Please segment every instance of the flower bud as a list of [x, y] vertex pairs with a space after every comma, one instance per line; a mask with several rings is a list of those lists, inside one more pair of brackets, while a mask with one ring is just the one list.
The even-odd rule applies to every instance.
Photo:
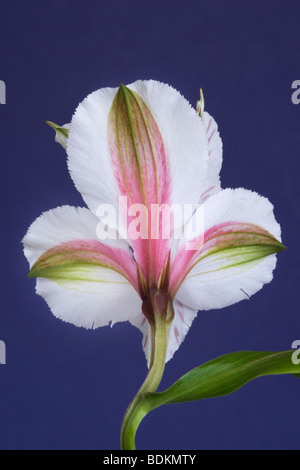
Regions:
[[47, 124], [54, 129], [56, 133], [55, 137], [55, 141], [60, 144], [61, 144], [64, 149], [68, 148], [67, 147], [67, 143], [68, 135], [70, 127], [70, 124], [66, 124], [62, 126], [60, 126], [50, 121], [46, 121]]

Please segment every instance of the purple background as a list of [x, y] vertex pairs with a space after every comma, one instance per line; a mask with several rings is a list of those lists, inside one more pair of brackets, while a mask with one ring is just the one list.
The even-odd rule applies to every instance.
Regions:
[[[73, 0], [27, 1], [0, 0], [0, 78], [7, 84], [7, 104], [0, 107], [1, 197], [1, 301], [0, 338], [7, 344], [7, 366], [0, 366], [0, 449], [118, 449], [121, 422], [124, 411], [146, 374], [146, 365], [141, 346], [141, 333], [128, 323], [88, 331], [62, 322], [52, 315], [43, 299], [34, 294], [34, 280], [26, 279], [28, 267], [20, 242], [30, 224], [41, 212], [64, 204], [83, 205], [68, 174], [65, 153], [53, 140], [53, 131], [45, 125], [46, 118], [62, 124], [69, 121], [78, 103], [89, 93], [100, 87], [129, 83], [139, 78], [151, 78], [170, 83], [194, 104], [198, 98], [199, 86], [204, 89], [207, 110], [217, 119], [224, 144], [224, 162], [221, 175], [223, 187], [244, 187], [265, 195], [273, 202], [288, 250], [280, 254], [274, 281], [249, 300], [222, 310], [199, 313], [186, 339], [168, 366], [161, 386], [166, 387], [188, 370], [219, 355], [238, 350], [286, 350], [300, 337], [299, 320], [299, 233], [300, 107], [291, 103], [291, 82], [300, 78], [299, 31], [300, 1], [267, 0], [201, 1], [189, 0], [77, 1]], [[143, 449], [299, 449], [299, 401], [300, 381], [290, 376], [259, 379], [229, 397], [166, 407], [156, 410], [145, 419], [137, 436], [137, 447]]]

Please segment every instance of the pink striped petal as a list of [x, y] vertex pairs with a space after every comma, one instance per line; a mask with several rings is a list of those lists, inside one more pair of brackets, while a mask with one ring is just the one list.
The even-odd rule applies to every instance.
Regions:
[[75, 325], [93, 328], [115, 322], [129, 320], [141, 313], [142, 302], [138, 292], [137, 267], [127, 242], [123, 240], [108, 240], [101, 242], [96, 239], [99, 220], [89, 209], [64, 206], [44, 213], [32, 224], [23, 240], [25, 254], [31, 266], [29, 277], [37, 277], [36, 288], [37, 293], [45, 299], [54, 315]]
[[120, 274], [132, 284], [138, 292], [137, 271], [136, 264], [129, 252], [122, 249], [109, 246], [95, 240], [71, 240], [60, 244], [46, 251], [34, 264], [29, 272], [28, 277], [41, 277], [57, 281], [61, 280], [78, 281], [98, 281], [105, 280], [105, 275], [102, 270], [97, 268], [107, 268]]
[[[195, 265], [205, 260], [207, 266], [209, 261], [213, 257], [218, 260], [213, 270], [222, 270], [243, 264], [251, 263], [267, 256], [278, 252], [284, 249], [283, 245], [279, 242], [268, 232], [253, 224], [247, 224], [235, 222], [227, 222], [213, 227], [204, 233], [204, 241], [202, 245], [203, 237], [199, 236], [202, 246], [197, 250], [188, 250], [184, 247], [174, 260], [170, 288], [174, 295], [185, 278]], [[196, 239], [193, 243], [197, 246], [200, 246]]]
[[172, 266], [172, 273], [170, 285], [171, 295], [190, 307], [196, 309], [222, 308], [250, 296], [272, 279], [272, 272], [275, 266], [275, 254], [285, 248], [280, 241], [280, 228], [276, 222], [273, 213], [273, 208], [269, 201], [253, 192], [242, 189], [233, 190], [227, 189], [211, 197], [204, 205], [204, 231], [193, 242], [197, 248], [197, 241], [202, 242], [197, 249], [189, 250], [184, 246], [175, 257]]
[[[115, 176], [121, 195], [127, 197], [128, 204], [133, 210], [132, 217], [128, 217], [128, 230], [137, 260], [145, 277], [146, 277], [150, 285], [157, 285], [161, 271], [169, 251], [170, 240], [162, 238], [162, 224], [158, 223], [157, 238], [153, 237], [155, 218], [151, 218], [151, 209], [153, 205], [168, 204], [170, 195], [170, 178], [169, 163], [161, 134], [151, 113], [139, 94], [122, 85], [121, 85], [113, 102], [108, 121], [108, 142]], [[136, 211], [141, 213], [140, 217], [141, 225], [145, 230], [137, 240], [130, 231], [132, 222], [136, 215]]]

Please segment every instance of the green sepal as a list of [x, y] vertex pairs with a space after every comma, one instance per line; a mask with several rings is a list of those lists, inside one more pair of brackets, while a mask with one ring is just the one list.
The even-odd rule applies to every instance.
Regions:
[[67, 147], [67, 141], [69, 133], [69, 129], [67, 127], [63, 127], [56, 124], [50, 121], [46, 121], [46, 125], [47, 124], [55, 130], [56, 134], [56, 141], [62, 145], [66, 150]]

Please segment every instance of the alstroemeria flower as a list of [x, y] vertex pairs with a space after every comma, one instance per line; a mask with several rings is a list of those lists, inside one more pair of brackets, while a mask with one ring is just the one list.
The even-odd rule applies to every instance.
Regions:
[[[219, 176], [222, 160], [222, 144], [215, 121], [201, 106], [200, 116], [178, 92], [170, 86], [154, 81], [138, 81], [126, 87], [100, 89], [87, 97], [78, 107], [73, 117], [67, 139], [68, 168], [75, 185], [89, 208], [61, 207], [46, 212], [33, 223], [24, 239], [25, 253], [32, 267], [28, 277], [37, 277], [36, 292], [46, 300], [54, 315], [76, 325], [92, 328], [127, 320], [143, 332], [143, 347], [147, 354], [151, 344], [151, 302], [157, 293], [161, 294], [162, 310], [168, 309], [170, 324], [168, 331], [167, 360], [171, 358], [181, 343], [198, 311], [225, 307], [248, 298], [271, 280], [276, 261], [275, 253], [283, 249], [280, 239], [280, 228], [274, 217], [271, 202], [255, 193], [244, 189], [221, 189]], [[154, 205], [191, 205], [195, 210], [191, 219], [183, 221], [185, 226], [193, 223], [201, 203], [204, 210], [204, 226], [193, 238], [194, 248], [187, 249], [188, 240], [175, 240], [173, 231], [169, 238], [163, 237], [161, 228], [157, 239], [150, 236], [153, 222], [149, 220], [147, 237], [136, 239], [98, 239], [97, 234], [98, 219], [97, 211], [100, 204], [110, 204], [118, 210], [120, 197], [126, 197], [130, 204], [140, 204], [149, 209]]]

